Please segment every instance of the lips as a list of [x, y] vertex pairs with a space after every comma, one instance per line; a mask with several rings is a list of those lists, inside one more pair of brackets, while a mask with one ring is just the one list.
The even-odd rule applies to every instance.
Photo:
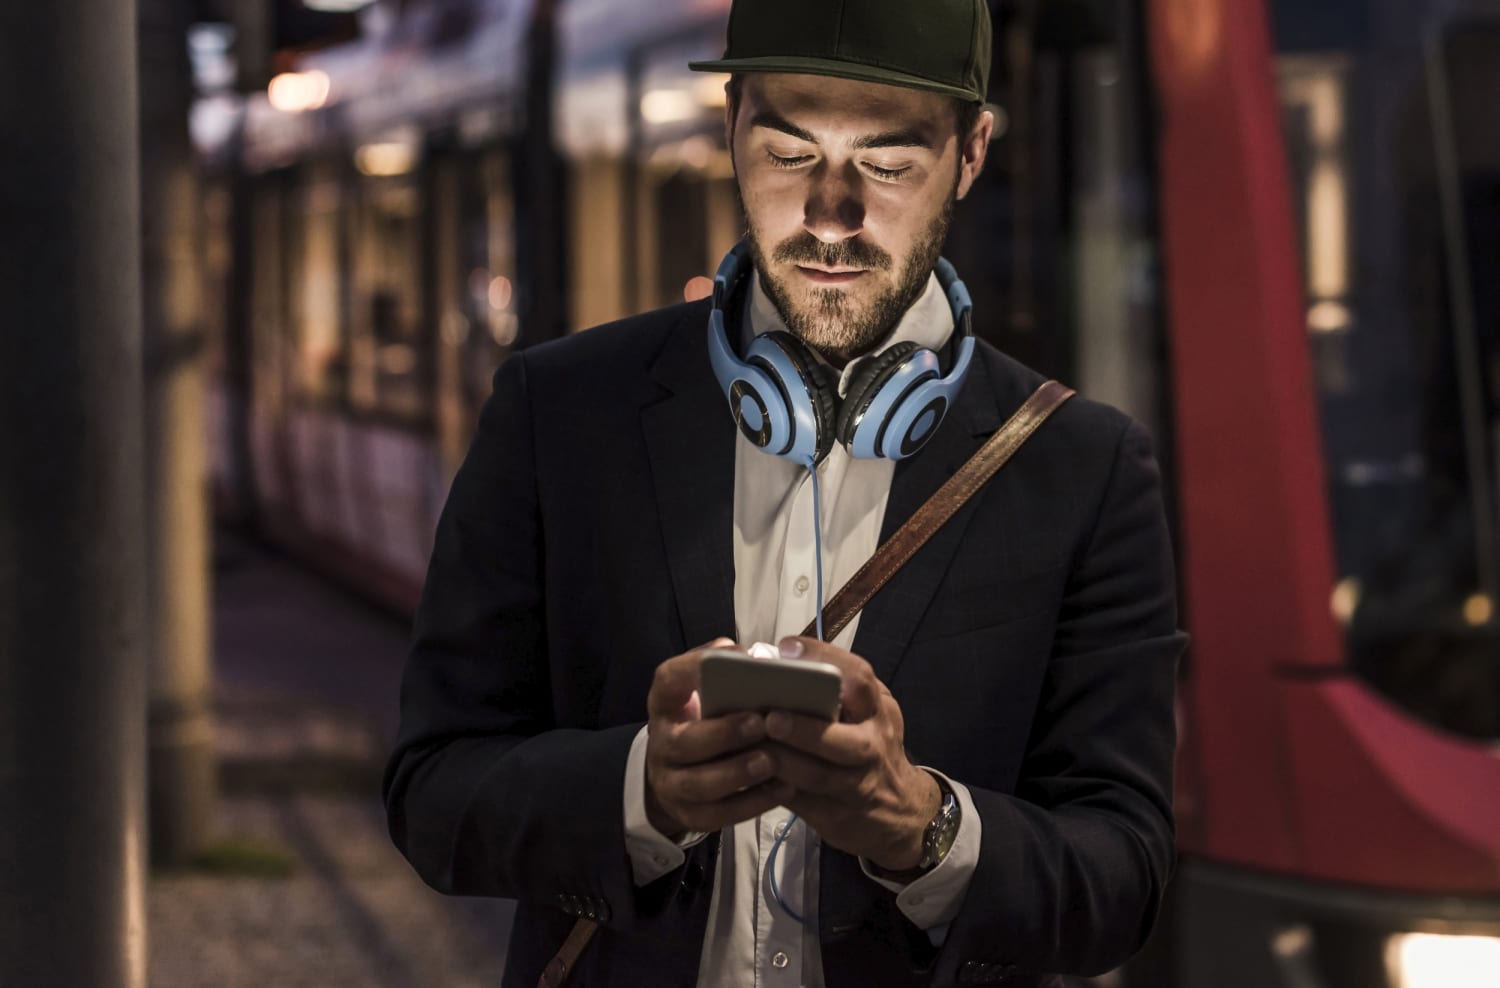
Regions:
[[837, 269], [829, 270], [820, 268], [798, 265], [797, 269], [801, 275], [815, 284], [826, 286], [832, 286], [848, 284], [857, 280], [868, 272], [863, 269]]

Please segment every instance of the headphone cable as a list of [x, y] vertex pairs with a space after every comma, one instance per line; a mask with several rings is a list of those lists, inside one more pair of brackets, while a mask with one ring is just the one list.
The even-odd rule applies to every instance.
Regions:
[[[823, 615], [823, 579], [822, 566], [820, 485], [815, 463], [809, 460], [808, 468], [811, 475], [814, 505], [814, 527], [816, 590], [816, 626], [817, 636], [820, 641], [824, 640]], [[809, 926], [807, 920], [787, 904], [781, 892], [776, 874], [776, 863], [781, 848], [799, 818], [794, 812], [781, 826], [772, 846], [767, 863], [767, 869], [773, 897], [782, 910], [793, 919], [805, 927]]]
[[822, 564], [820, 486], [815, 463], [810, 460], [808, 467], [812, 481], [814, 509], [815, 562], [816, 580], [816, 628], [817, 636], [820, 641], [824, 641], [823, 612], [823, 571]]
[[767, 868], [772, 894], [776, 902], [785, 913], [804, 927], [809, 927], [807, 920], [787, 904], [780, 890], [776, 874], [776, 861], [782, 845], [799, 819], [796, 814], [792, 814], [779, 829], [767, 861]]

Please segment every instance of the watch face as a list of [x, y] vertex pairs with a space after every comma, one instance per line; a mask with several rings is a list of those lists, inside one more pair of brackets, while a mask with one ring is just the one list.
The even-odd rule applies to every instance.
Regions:
[[941, 860], [946, 856], [956, 839], [959, 827], [959, 819], [956, 810], [939, 829], [936, 842], [937, 859]]
[[944, 798], [938, 814], [930, 824], [924, 840], [923, 865], [930, 867], [942, 861], [951, 848], [956, 838], [960, 821], [959, 806], [955, 795], [944, 787]]

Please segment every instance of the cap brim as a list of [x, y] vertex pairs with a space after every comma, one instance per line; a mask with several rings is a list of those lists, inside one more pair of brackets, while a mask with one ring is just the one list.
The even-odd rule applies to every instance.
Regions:
[[689, 62], [688, 68], [695, 71], [733, 73], [748, 72], [767, 72], [820, 75], [915, 89], [943, 94], [978, 103], [984, 102], [983, 98], [972, 90], [942, 83], [887, 68], [854, 61], [803, 56], [763, 56], [758, 57]]

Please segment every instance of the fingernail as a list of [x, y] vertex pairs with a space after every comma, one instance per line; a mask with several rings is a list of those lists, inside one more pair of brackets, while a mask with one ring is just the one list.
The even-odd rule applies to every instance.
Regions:
[[771, 768], [771, 762], [768, 756], [763, 753], [757, 753], [751, 757], [747, 763], [747, 768], [751, 776], [759, 778], [770, 774]]
[[792, 659], [799, 658], [803, 654], [804, 648], [803, 642], [796, 638], [788, 638], [779, 641], [779, 651], [782, 658]]
[[773, 712], [767, 715], [765, 719], [765, 727], [767, 734], [774, 738], [781, 739], [788, 735], [791, 729], [791, 720], [785, 713]]
[[762, 735], [764, 728], [764, 721], [759, 715], [751, 715], [744, 718], [740, 724], [740, 732], [743, 738], [754, 739]]

